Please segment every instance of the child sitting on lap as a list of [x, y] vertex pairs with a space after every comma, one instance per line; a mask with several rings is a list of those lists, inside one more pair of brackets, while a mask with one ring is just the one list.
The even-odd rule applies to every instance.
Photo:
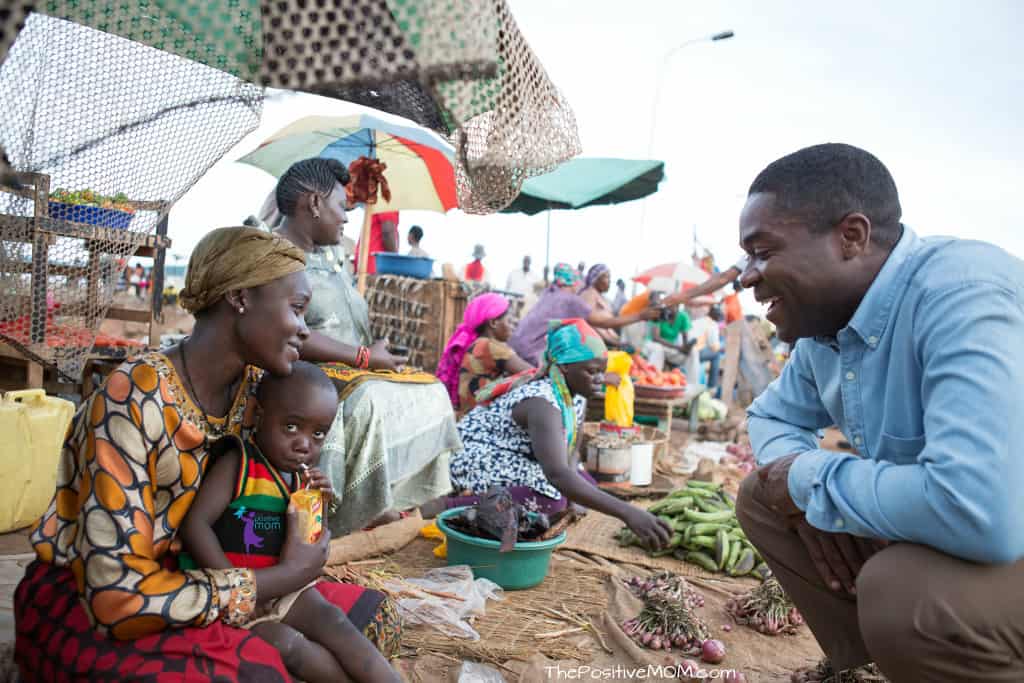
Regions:
[[[292, 374], [286, 377], [265, 376], [258, 390], [259, 424], [252, 440], [230, 439], [220, 444], [203, 477], [200, 489], [180, 531], [186, 552], [181, 557], [182, 568], [216, 568], [247, 567], [257, 570], [258, 585], [261, 571], [272, 572], [286, 545], [305, 542], [291, 526], [300, 519], [289, 503], [291, 494], [301, 488], [299, 473], [305, 469], [307, 486], [323, 491], [326, 505], [331, 493], [330, 481], [318, 468], [321, 447], [336, 414], [338, 398], [333, 382], [315, 365], [300, 361], [294, 364]], [[352, 623], [346, 613], [320, 593], [335, 586], [309, 586], [276, 599], [258, 600], [256, 617], [246, 626], [279, 650], [290, 674], [308, 683], [348, 681], [400, 681], [380, 651]], [[273, 582], [278, 577], [264, 575], [264, 581]], [[358, 610], [360, 600], [347, 607]]]

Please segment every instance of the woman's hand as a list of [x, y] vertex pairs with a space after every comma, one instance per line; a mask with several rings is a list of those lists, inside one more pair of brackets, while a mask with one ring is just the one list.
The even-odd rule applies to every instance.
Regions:
[[310, 488], [319, 490], [323, 493], [325, 503], [329, 502], [334, 496], [333, 488], [329, 479], [318, 467], [312, 467], [304, 472], [302, 478]]
[[408, 358], [391, 354], [388, 349], [388, 343], [386, 339], [379, 339], [375, 343], [369, 347], [370, 353], [370, 369], [394, 371], [405, 364], [408, 360]]
[[329, 529], [325, 526], [322, 531], [319, 539], [314, 543], [306, 543], [302, 533], [302, 526], [299, 522], [299, 513], [294, 505], [289, 505], [287, 512], [287, 520], [286, 537], [281, 553], [280, 564], [288, 567], [291, 574], [296, 577], [296, 586], [291, 590], [296, 590], [318, 578], [328, 558], [330, 535]]
[[605, 373], [604, 382], [605, 385], [611, 387], [619, 387], [621, 383], [621, 377], [616, 373], [610, 372]]
[[653, 550], [660, 550], [668, 544], [672, 536], [672, 530], [665, 521], [644, 510], [630, 506], [629, 510], [623, 519], [627, 525], [643, 542], [649, 548]]

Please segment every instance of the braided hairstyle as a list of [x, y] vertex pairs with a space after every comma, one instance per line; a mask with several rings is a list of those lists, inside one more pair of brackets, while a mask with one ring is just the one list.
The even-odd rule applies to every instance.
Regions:
[[275, 190], [275, 198], [279, 212], [287, 216], [293, 217], [301, 197], [310, 192], [325, 196], [331, 193], [336, 183], [346, 186], [350, 180], [349, 172], [342, 163], [334, 159], [310, 158], [295, 163], [281, 176]]

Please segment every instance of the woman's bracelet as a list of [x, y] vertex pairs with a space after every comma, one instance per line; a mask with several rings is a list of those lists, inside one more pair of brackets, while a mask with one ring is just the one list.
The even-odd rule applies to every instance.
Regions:
[[364, 346], [360, 346], [357, 352], [356, 359], [356, 364], [358, 369], [368, 369], [370, 364], [371, 355], [369, 347]]

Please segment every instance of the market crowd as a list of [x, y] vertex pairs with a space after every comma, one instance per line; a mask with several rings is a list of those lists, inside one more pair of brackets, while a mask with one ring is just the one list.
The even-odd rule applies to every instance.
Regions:
[[[562, 263], [538, 277], [528, 256], [500, 290], [476, 295], [431, 372], [404, 369], [404, 358], [370, 333], [368, 306], [354, 286], [342, 238], [352, 198], [348, 170], [336, 161], [307, 158], [285, 171], [256, 226], [213, 229], [193, 251], [179, 302], [197, 319], [192, 335], [173, 347], [135, 357], [114, 371], [78, 411], [66, 438], [54, 500], [31, 534], [36, 554], [15, 594], [16, 660], [26, 681], [117, 679], [258, 681], [400, 680], [387, 661], [397, 653], [403, 626], [392, 601], [380, 591], [320, 580], [331, 538], [383, 524], [418, 510], [426, 517], [475, 501], [492, 486], [505, 486], [517, 501], [553, 514], [575, 504], [617, 517], [652, 548], [664, 547], [673, 532], [662, 519], [602, 491], [582, 468], [578, 452], [586, 404], [618, 380], [608, 370], [609, 349], [638, 354], [659, 368], [678, 367], [690, 382], [718, 392], [723, 327], [742, 318], [736, 292], [751, 288], [791, 354], [780, 376], [749, 407], [749, 431], [760, 467], [742, 484], [736, 515], [825, 650], [827, 661], [794, 674], [794, 681], [824, 681], [872, 662], [892, 681], [1023, 680], [1024, 633], [1013, 596], [1022, 575], [1024, 463], [1012, 453], [1024, 415], [1015, 388], [1024, 382], [1022, 263], [990, 244], [919, 236], [903, 223], [895, 182], [877, 157], [849, 145], [818, 145], [775, 160], [754, 180], [738, 224], [744, 258], [687, 289], [671, 277], [630, 298], [606, 266]], [[331, 507], [323, 534], [312, 542], [301, 534], [289, 497], [308, 486], [325, 492]], [[376, 216], [370, 251], [398, 251], [398, 215]], [[822, 450], [819, 431], [837, 425], [858, 455]], [[486, 283], [486, 249], [479, 244], [460, 276]], [[406, 233], [412, 256], [424, 256], [422, 228]]]

